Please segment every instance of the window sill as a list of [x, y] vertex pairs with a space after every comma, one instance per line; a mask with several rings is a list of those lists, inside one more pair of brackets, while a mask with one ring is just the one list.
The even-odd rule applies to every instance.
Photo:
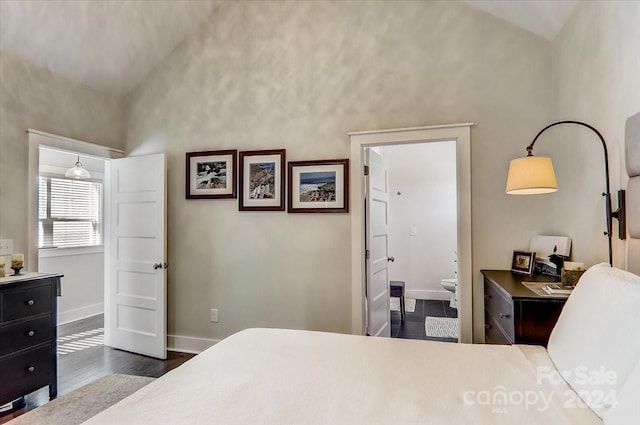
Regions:
[[68, 256], [73, 256], [95, 254], [104, 253], [104, 245], [97, 245], [99, 246], [77, 247], [57, 248], [39, 249], [38, 254], [39, 258], [48, 258]]

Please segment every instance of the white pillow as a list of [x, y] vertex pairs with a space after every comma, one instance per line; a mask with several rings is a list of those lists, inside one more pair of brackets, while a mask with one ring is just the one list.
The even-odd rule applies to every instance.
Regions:
[[584, 273], [563, 309], [558, 321], [552, 332], [548, 345], [548, 352], [557, 369], [588, 406], [601, 418], [615, 400], [615, 396], [640, 358], [640, 277], [625, 271], [610, 267], [607, 263], [592, 267]]
[[608, 409], [603, 418], [605, 425], [637, 425], [640, 420], [640, 360], [635, 367], [624, 383], [621, 390], [617, 394], [617, 404]]

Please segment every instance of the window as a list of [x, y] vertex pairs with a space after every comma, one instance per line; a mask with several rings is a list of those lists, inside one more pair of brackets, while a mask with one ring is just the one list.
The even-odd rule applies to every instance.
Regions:
[[85, 181], [39, 176], [39, 248], [74, 247], [102, 245], [102, 194], [103, 186], [101, 182]]

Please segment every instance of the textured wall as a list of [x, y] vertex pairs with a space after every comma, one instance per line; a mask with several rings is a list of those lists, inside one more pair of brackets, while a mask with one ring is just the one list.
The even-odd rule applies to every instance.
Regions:
[[[249, 326], [276, 326], [350, 332], [350, 217], [336, 214], [238, 213], [237, 201], [184, 200], [184, 153], [204, 149], [239, 149], [286, 148], [288, 160], [299, 160], [349, 157], [348, 131], [473, 121], [472, 146], [474, 267], [476, 279], [476, 331], [482, 335], [482, 293], [478, 269], [509, 267], [512, 249], [527, 247], [530, 235], [542, 230], [550, 221], [551, 210], [538, 200], [508, 197], [503, 193], [509, 159], [522, 154], [529, 135], [550, 119], [551, 89], [549, 43], [464, 4], [451, 2], [225, 2], [218, 6], [209, 22], [180, 46], [128, 97], [127, 152], [134, 154], [167, 152], [169, 171], [169, 334], [219, 338]], [[220, 308], [220, 324], [209, 323], [209, 308]]]
[[[640, 13], [640, 2], [582, 2], [553, 43], [553, 77], [555, 118], [580, 120], [591, 124], [603, 134], [608, 146], [611, 182], [611, 189], [614, 194], [614, 207], [617, 207], [616, 191], [625, 186], [627, 178], [624, 166], [624, 131], [626, 118], [640, 111]], [[549, 131], [548, 140], [541, 140], [538, 144], [553, 148], [553, 157], [560, 190], [554, 195], [555, 231], [573, 237], [573, 258], [589, 265], [607, 261], [607, 244], [602, 232], [606, 229], [605, 216], [605, 204], [601, 194], [605, 188], [603, 151], [601, 143], [595, 134], [585, 128], [566, 126]], [[625, 244], [617, 239], [617, 222], [614, 220], [614, 265], [625, 267]]]
[[[457, 241], [456, 150], [455, 141], [389, 146], [384, 147], [384, 157], [389, 165], [389, 254], [395, 257], [395, 261], [389, 264], [390, 280], [405, 280], [408, 296], [423, 299], [449, 299], [450, 294], [441, 285], [441, 279], [455, 277]], [[416, 227], [416, 235], [410, 235], [411, 227]]]
[[26, 130], [30, 128], [117, 148], [122, 148], [124, 144], [124, 109], [120, 100], [100, 92], [28, 63], [14, 56], [2, 53], [0, 57], [0, 237], [13, 239], [15, 252], [26, 252], [27, 224], [26, 220], [28, 148]]

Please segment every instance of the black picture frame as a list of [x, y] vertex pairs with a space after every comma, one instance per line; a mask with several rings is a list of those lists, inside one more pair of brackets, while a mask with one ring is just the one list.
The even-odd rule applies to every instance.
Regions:
[[[288, 177], [287, 212], [292, 213], [349, 213], [349, 159], [333, 159], [329, 160], [297, 161], [288, 163]], [[305, 182], [305, 177], [312, 180]]]
[[535, 252], [521, 251], [514, 250], [512, 260], [511, 271], [515, 273], [532, 276], [535, 262]]
[[235, 199], [237, 195], [236, 171], [237, 167], [237, 150], [215, 150], [209, 151], [186, 152], [185, 156], [186, 158], [185, 175], [185, 192], [186, 199]]
[[239, 153], [239, 211], [285, 211], [286, 149], [274, 149], [271, 150], [243, 151]]

